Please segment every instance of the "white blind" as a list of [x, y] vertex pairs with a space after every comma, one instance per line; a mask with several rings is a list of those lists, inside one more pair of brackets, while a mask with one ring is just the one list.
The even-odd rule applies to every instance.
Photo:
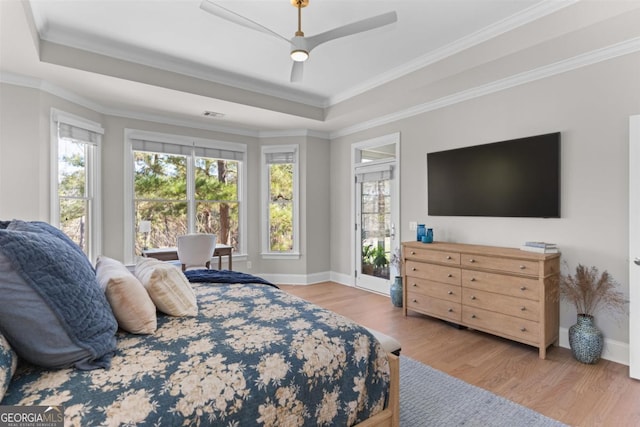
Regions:
[[141, 151], [157, 153], [162, 153], [178, 155], [194, 155], [198, 157], [203, 157], [227, 160], [231, 160], [244, 161], [244, 153], [240, 151], [236, 151], [228, 149], [186, 145], [157, 141], [137, 139], [132, 139], [132, 146], [135, 151]]
[[393, 167], [390, 165], [379, 165], [381, 166], [372, 167], [364, 169], [361, 171], [356, 171], [356, 183], [361, 183], [366, 182], [386, 180], [392, 179], [393, 175]]
[[267, 164], [284, 164], [295, 163], [295, 151], [288, 151], [286, 152], [265, 152], [265, 160]]

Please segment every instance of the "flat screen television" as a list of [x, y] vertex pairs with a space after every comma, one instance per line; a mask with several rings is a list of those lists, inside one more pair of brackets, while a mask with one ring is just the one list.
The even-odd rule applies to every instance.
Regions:
[[428, 214], [434, 216], [533, 217], [546, 218], [560, 218], [560, 156], [561, 136], [558, 132], [541, 135], [450, 150], [427, 153], [428, 203]]

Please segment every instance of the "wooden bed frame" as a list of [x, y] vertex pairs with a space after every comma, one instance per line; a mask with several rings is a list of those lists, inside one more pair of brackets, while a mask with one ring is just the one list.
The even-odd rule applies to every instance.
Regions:
[[399, 425], [400, 408], [399, 397], [399, 357], [393, 354], [389, 353], [388, 354], [390, 369], [390, 381], [389, 402], [387, 407], [381, 412], [356, 425], [356, 427], [398, 427]]

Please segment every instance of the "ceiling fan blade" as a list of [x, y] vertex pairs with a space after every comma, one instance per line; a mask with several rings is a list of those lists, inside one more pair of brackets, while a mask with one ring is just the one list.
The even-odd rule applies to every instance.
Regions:
[[292, 83], [301, 82], [303, 77], [304, 62], [293, 61], [290, 80]]
[[309, 52], [314, 48], [323, 43], [339, 38], [371, 30], [397, 22], [397, 13], [393, 11], [355, 22], [309, 37], [305, 37], [307, 47]]
[[242, 26], [273, 36], [290, 44], [290, 40], [262, 25], [250, 19], [238, 14], [215, 3], [206, 0], [202, 0], [200, 8], [216, 16]]

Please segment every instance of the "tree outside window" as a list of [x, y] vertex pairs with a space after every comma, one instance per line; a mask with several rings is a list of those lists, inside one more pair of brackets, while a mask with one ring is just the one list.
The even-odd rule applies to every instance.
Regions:
[[298, 209], [298, 178], [297, 145], [288, 145], [286, 146], [263, 146], [263, 199], [265, 215], [263, 246], [263, 253], [269, 255], [289, 255], [298, 253], [297, 213]]
[[[176, 245], [177, 237], [188, 233], [191, 228], [196, 232], [216, 234], [218, 243], [232, 245], [237, 252], [239, 241], [239, 214], [238, 175], [239, 161], [140, 151], [134, 151], [134, 173], [135, 223], [140, 225], [140, 221], [149, 221], [151, 225], [150, 233], [136, 233], [136, 253], [140, 253], [143, 247], [153, 248], [172, 247]], [[193, 169], [189, 166], [192, 161]]]

